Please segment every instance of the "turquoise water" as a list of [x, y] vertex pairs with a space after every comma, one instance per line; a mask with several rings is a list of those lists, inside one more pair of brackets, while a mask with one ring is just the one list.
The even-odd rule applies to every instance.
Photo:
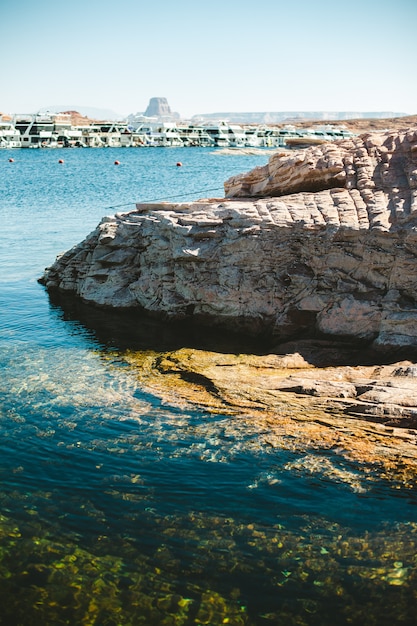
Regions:
[[[248, 423], [243, 416], [213, 415], [197, 409], [180, 410], [144, 390], [122, 356], [125, 348], [162, 350], [181, 346], [183, 338], [156, 324], [144, 321], [133, 329], [127, 319], [80, 306], [60, 308], [37, 282], [45, 267], [94, 228], [102, 216], [134, 206], [111, 208], [129, 202], [174, 198], [181, 200], [222, 195], [222, 182], [231, 175], [265, 163], [266, 156], [227, 156], [205, 149], [176, 149], [30, 150], [0, 151], [1, 281], [0, 298], [0, 624], [9, 626], [74, 625], [219, 625], [411, 625], [416, 623], [417, 591], [417, 497], [415, 491], [393, 481], [381, 480], [370, 468], [348, 462], [333, 451], [310, 454], [262, 446], [262, 426]], [[204, 338], [192, 337], [196, 348]]]

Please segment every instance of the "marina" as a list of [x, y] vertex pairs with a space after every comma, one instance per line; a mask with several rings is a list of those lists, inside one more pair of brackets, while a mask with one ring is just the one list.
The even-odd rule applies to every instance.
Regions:
[[262, 148], [288, 148], [309, 145], [351, 137], [352, 133], [341, 126], [327, 126], [301, 130], [292, 125], [286, 125], [282, 127], [262, 124], [240, 125], [224, 120], [209, 123], [173, 122], [162, 121], [156, 118], [140, 118], [135, 124], [124, 121], [92, 121], [84, 125], [73, 125], [69, 113], [40, 113], [36, 114], [15, 114], [11, 120], [0, 119], [0, 148], [49, 148], [157, 147]]

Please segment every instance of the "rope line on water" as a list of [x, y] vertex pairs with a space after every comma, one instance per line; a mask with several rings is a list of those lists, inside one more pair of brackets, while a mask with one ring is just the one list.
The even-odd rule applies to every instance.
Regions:
[[[178, 194], [170, 196], [164, 196], [164, 197], [147, 200], [133, 201], [121, 204], [106, 206], [102, 208], [105, 210], [110, 209], [114, 209], [128, 206], [132, 205], [136, 205], [137, 203], [144, 204], [156, 202], [161, 202], [166, 200], [174, 199], [191, 195], [189, 191], [188, 193]], [[194, 193], [199, 194], [210, 191], [217, 191], [221, 190], [224, 191], [224, 187], [218, 187], [214, 188], [207, 188]]]

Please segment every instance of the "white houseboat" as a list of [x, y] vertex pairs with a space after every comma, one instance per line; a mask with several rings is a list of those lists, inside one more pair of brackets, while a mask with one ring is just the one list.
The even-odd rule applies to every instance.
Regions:
[[57, 135], [55, 131], [55, 121], [53, 116], [48, 113], [38, 113], [34, 115], [32, 114], [15, 115], [13, 119], [13, 124], [15, 128], [20, 134], [22, 148], [56, 148], [58, 145]]
[[216, 147], [230, 147], [229, 124], [225, 121], [220, 121], [216, 123], [206, 123], [201, 125], [205, 130], [209, 136], [211, 136], [213, 140]]
[[161, 123], [153, 122], [144, 122], [133, 132], [134, 140], [137, 145], [156, 147], [181, 147], [184, 145], [177, 127], [174, 122], [165, 122]]
[[159, 120], [142, 116], [141, 121], [130, 125], [126, 122], [96, 122], [82, 126], [72, 126], [70, 114], [54, 114], [47, 112], [37, 114], [15, 115], [12, 122], [4, 121], [0, 127], [0, 147], [46, 148], [63, 147], [180, 147], [187, 146], [237, 148], [251, 147], [280, 148], [302, 147], [353, 136], [351, 132], [340, 126], [327, 126], [304, 129], [297, 129], [293, 126], [242, 125], [221, 121], [200, 124], [180, 123]]
[[201, 126], [190, 124], [179, 124], [177, 128], [183, 145], [187, 147], [212, 147], [216, 144], [212, 136], [208, 134], [205, 128]]
[[127, 123], [121, 122], [95, 122], [87, 126], [80, 126], [76, 128], [82, 133], [82, 144], [88, 147], [125, 147], [131, 145], [131, 133], [128, 128]]
[[14, 126], [10, 121], [6, 121], [0, 120], [0, 147], [5, 149], [10, 148], [21, 148], [21, 137], [20, 133]]

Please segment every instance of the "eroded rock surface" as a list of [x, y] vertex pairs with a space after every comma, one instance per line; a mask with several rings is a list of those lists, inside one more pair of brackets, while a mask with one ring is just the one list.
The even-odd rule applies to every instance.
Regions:
[[[337, 188], [355, 192], [345, 196], [345, 204], [350, 195], [350, 207], [345, 216], [352, 226], [359, 223], [363, 227], [388, 229], [391, 222], [390, 217], [396, 219], [405, 217], [417, 209], [417, 130], [410, 130], [397, 133], [374, 133], [335, 142], [329, 142], [303, 150], [291, 152], [277, 152], [270, 159], [267, 165], [256, 168], [250, 172], [234, 176], [225, 182], [226, 197], [259, 197], [282, 196], [294, 193], [320, 191]], [[386, 217], [378, 224], [375, 220], [378, 213]], [[308, 214], [308, 203], [304, 206]]]
[[417, 130], [393, 134], [379, 134], [328, 144], [302, 151], [275, 155], [265, 167], [232, 179], [225, 184], [228, 195], [271, 195], [263, 198], [234, 197], [177, 204], [168, 203], [137, 205], [137, 210], [107, 218], [80, 244], [60, 257], [41, 280], [48, 288], [72, 292], [86, 301], [102, 306], [125, 308], [134, 307], [168, 318], [194, 318], [205, 323], [227, 327], [255, 335], [265, 334], [281, 339], [302, 333], [349, 337], [370, 342], [377, 347], [417, 348]]
[[320, 359], [321, 347], [313, 345], [311, 354], [308, 345], [300, 345], [302, 353], [257, 355], [235, 354], [223, 354], [199, 350], [183, 349], [157, 354], [146, 352], [130, 352], [123, 356], [136, 371], [143, 387], [167, 402], [176, 404], [183, 408], [199, 406], [212, 413], [229, 414], [234, 416], [230, 428], [244, 428], [250, 441], [256, 441], [259, 446], [283, 447], [307, 453], [312, 450], [335, 450], [338, 454], [381, 470], [385, 474], [415, 486], [417, 454], [417, 368], [413, 363], [406, 361], [388, 365], [367, 365], [315, 367], [310, 361]]

